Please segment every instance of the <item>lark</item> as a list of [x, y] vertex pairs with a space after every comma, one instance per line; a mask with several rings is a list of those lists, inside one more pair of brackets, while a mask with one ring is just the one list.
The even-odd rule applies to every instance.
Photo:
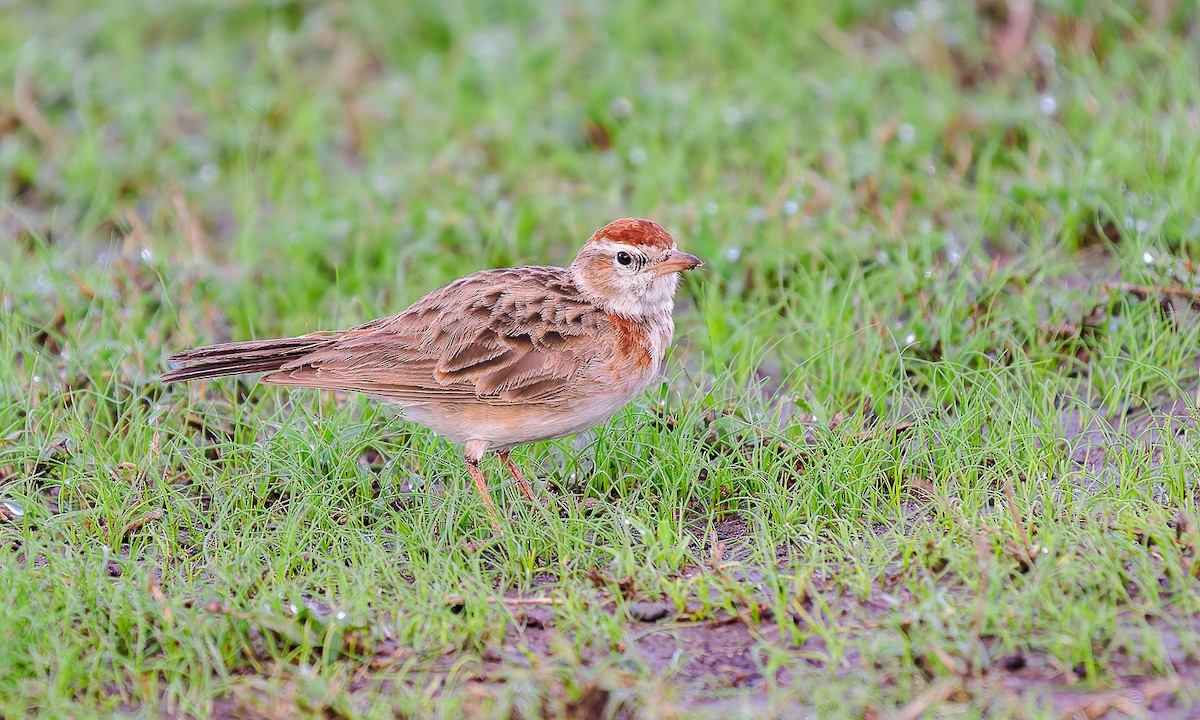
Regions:
[[399, 313], [340, 331], [319, 331], [296, 337], [225, 343], [183, 351], [170, 357], [176, 368], [161, 377], [166, 383], [264, 372], [261, 382], [269, 385], [359, 392], [400, 408], [404, 418], [424, 426], [450, 442], [464, 446], [465, 466], [490, 516], [495, 519], [494, 505], [479, 463], [488, 451], [496, 452], [524, 496], [537, 502], [531, 487], [509, 455], [512, 449], [529, 443], [571, 436], [603, 423], [640, 394], [659, 376], [674, 331], [673, 304], [681, 273], [704, 265], [698, 257], [679, 250], [669, 233], [652, 220], [625, 217], [601, 227], [584, 244], [569, 267], [533, 266], [478, 271], [433, 291]]

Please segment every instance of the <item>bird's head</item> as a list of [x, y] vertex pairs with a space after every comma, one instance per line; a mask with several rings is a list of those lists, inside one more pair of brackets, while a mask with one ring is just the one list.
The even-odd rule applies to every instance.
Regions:
[[570, 268], [574, 281], [587, 297], [607, 312], [629, 319], [638, 320], [671, 314], [673, 298], [681, 272], [703, 266], [703, 262], [695, 256], [678, 250], [672, 237], [658, 224], [650, 220], [635, 218], [624, 218], [612, 222], [596, 231], [582, 247]]

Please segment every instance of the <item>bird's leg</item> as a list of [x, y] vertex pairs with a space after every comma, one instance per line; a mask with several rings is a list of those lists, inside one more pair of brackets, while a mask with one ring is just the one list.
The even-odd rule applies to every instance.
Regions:
[[505, 464], [511, 476], [515, 480], [523, 495], [531, 502], [538, 503], [538, 500], [533, 491], [529, 483], [523, 476], [514, 461], [510, 459], [509, 451], [498, 451], [499, 457]]
[[498, 523], [494, 505], [487, 488], [486, 481], [480, 467], [480, 461], [486, 449], [486, 445], [479, 445], [473, 441], [467, 443], [464, 459], [468, 472], [475, 486], [485, 505], [491, 524], [498, 528]]

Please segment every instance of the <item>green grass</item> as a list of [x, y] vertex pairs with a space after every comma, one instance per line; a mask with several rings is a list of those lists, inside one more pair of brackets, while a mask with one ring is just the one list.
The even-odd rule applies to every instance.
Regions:
[[[1004, 3], [484, 3], [208, 3], [9, 3], [0, 16], [0, 716], [341, 716], [748, 716], [883, 717], [957, 712], [966, 717], [1058, 717], [1091, 702], [1119, 713], [1142, 701], [1155, 716], [1183, 715], [1200, 702], [1198, 448], [1189, 436], [1200, 398], [1200, 321], [1189, 297], [1200, 234], [1200, 94], [1195, 6], [1185, 2], [1042, 2], [1014, 59], [1000, 53]], [[158, 383], [170, 352], [208, 342], [333, 329], [388, 314], [470, 270], [521, 263], [567, 263], [592, 229], [623, 215], [653, 216], [708, 265], [687, 277], [679, 297], [676, 340], [665, 382], [586, 438], [531, 446], [516, 455], [558, 507], [531, 508], [487, 461], [505, 532], [495, 537], [454, 448], [365, 400], [223, 380], [189, 388]], [[632, 603], [666, 602], [672, 615], [653, 624], [629, 619]]]

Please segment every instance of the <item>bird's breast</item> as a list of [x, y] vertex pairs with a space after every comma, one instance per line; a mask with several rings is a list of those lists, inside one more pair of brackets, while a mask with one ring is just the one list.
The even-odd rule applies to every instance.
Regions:
[[666, 349], [670, 342], [673, 332], [673, 323], [669, 315], [663, 320], [638, 321], [610, 314], [608, 318], [614, 333], [612, 369], [616, 377], [629, 379], [637, 387], [635, 392], [642, 390], [661, 372]]

